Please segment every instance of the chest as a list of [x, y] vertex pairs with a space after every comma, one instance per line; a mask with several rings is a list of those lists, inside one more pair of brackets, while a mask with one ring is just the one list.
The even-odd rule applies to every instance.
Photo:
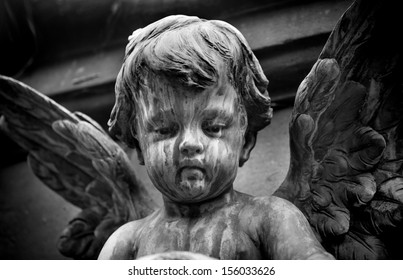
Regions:
[[138, 257], [161, 252], [174, 251], [190, 251], [221, 259], [260, 259], [261, 255], [255, 243], [236, 220], [224, 219], [202, 219], [195, 221], [187, 219], [179, 219], [179, 220], [160, 222], [142, 231], [142, 233], [136, 245], [136, 256]]

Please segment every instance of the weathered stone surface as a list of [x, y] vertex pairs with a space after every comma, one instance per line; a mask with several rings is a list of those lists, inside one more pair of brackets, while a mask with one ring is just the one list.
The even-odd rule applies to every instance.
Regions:
[[78, 216], [71, 221], [59, 240], [59, 250], [67, 256], [77, 258], [92, 258], [98, 254], [104, 242], [115, 229], [127, 220], [142, 218], [152, 211], [155, 205], [134, 173], [130, 162], [124, 150], [116, 143], [108, 135], [98, 124], [83, 114], [70, 112], [52, 100], [29, 87], [11, 78], [0, 76], [0, 112], [2, 113], [1, 126], [11, 138], [29, 152], [28, 161], [33, 172], [50, 188], [71, 203], [83, 210]]
[[401, 81], [403, 76], [402, 67], [402, 41], [389, 32], [397, 26], [402, 26], [401, 18], [393, 1], [357, 1], [341, 18], [327, 42], [318, 60], [299, 88], [290, 125], [290, 134], [291, 162], [288, 176], [276, 194], [294, 202], [306, 215], [327, 249], [341, 259], [365, 259], [402, 258], [403, 247], [399, 237], [403, 224], [402, 216], [403, 212], [400, 190], [402, 175], [402, 136], [401, 131], [403, 114], [402, 107], [403, 103]]

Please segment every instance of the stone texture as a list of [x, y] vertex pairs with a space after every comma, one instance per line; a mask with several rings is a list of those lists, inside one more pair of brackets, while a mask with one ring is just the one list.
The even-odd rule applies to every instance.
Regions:
[[[60, 234], [71, 219], [79, 213], [79, 209], [67, 202], [40, 182], [33, 174], [25, 161], [0, 170], [0, 259], [61, 259], [65, 258], [57, 251], [57, 241]], [[255, 149], [252, 152], [250, 160], [239, 170], [234, 189], [254, 195], [270, 195], [283, 181], [288, 168], [289, 157], [288, 136], [288, 124], [291, 112], [291, 108], [274, 110], [274, 116], [271, 125], [260, 131]], [[161, 200], [160, 193], [154, 188], [149, 180], [144, 167], [138, 165], [137, 160], [133, 156], [133, 163], [140, 179], [144, 181], [156, 201], [160, 204]]]

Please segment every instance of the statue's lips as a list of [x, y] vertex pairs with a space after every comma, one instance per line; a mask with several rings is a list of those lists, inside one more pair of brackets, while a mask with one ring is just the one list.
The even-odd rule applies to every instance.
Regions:
[[205, 170], [199, 167], [193, 166], [187, 166], [189, 167], [184, 167], [180, 169], [178, 173], [179, 177], [183, 180], [191, 180], [189, 181], [198, 180], [203, 180], [205, 177]]

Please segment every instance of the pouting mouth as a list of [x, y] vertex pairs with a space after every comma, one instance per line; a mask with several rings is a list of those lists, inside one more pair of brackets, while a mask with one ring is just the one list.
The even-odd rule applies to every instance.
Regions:
[[178, 165], [178, 171], [180, 171], [185, 168], [189, 168], [200, 169], [201, 171], [205, 171], [204, 165], [203, 164], [200, 160], [192, 159], [184, 159], [180, 161]]
[[177, 181], [187, 180], [192, 181], [202, 180], [205, 178], [206, 174], [206, 170], [197, 166], [184, 166], [179, 169], [177, 173]]
[[178, 165], [177, 173], [176, 174], [176, 178], [177, 182], [179, 182], [183, 180], [183, 179], [192, 181], [195, 180], [195, 181], [204, 179], [207, 175], [207, 170], [206, 170], [204, 165], [201, 160], [194, 159], [190, 159], [186, 158], [186, 159], [181, 160]]
[[185, 170], [196, 170], [202, 172], [204, 174], [206, 173], [205, 169], [197, 166], [183, 166], [185, 167], [181, 167], [178, 171], [178, 174], [180, 174]]
[[178, 171], [178, 173], [180, 173], [185, 169], [193, 169], [198, 170], [204, 173], [205, 173], [205, 169], [201, 167], [197, 166], [182, 166], [184, 167], [180, 167]]

